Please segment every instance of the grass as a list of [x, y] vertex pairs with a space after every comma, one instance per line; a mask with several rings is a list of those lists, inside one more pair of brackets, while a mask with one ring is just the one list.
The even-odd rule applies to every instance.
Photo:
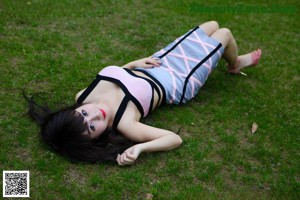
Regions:
[[[52, 1], [48, 0], [8, 1], [0, 1], [0, 65], [1, 73], [0, 106], [1, 112], [0, 125], [0, 170], [30, 170], [30, 194], [33, 199], [145, 199], [148, 193], [154, 194], [153, 199], [299, 199], [299, 170], [300, 114], [299, 88], [300, 82], [299, 53], [299, 2], [290, 0], [285, 3], [279, 1], [265, 2], [255, 1], [227, 2], [216, 0], [204, 4], [197, 1], [86, 1]], [[29, 92], [47, 92], [49, 102], [53, 107], [61, 103], [67, 105], [72, 104], [77, 91], [86, 86], [100, 69], [108, 65], [121, 65], [132, 60], [148, 56], [155, 52], [194, 26], [212, 19], [217, 20], [221, 26], [230, 28], [235, 35], [241, 54], [260, 47], [263, 52], [263, 57], [258, 67], [246, 70], [248, 77], [230, 75], [226, 73], [225, 62], [221, 61], [195, 99], [184, 106], [164, 106], [143, 121], [147, 124], [175, 131], [182, 136], [184, 142], [181, 148], [170, 152], [146, 154], [141, 155], [136, 164], [129, 167], [120, 167], [109, 164], [74, 164], [52, 152], [40, 142], [39, 129], [26, 115], [27, 106], [21, 94], [23, 87]], [[251, 134], [250, 130], [253, 122], [259, 125], [257, 133]]]

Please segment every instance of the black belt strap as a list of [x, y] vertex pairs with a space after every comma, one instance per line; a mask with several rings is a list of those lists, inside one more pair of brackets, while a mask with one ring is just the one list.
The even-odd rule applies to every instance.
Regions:
[[141, 72], [147, 76], [147, 74], [143, 73], [144, 72], [139, 70], [133, 69], [135, 70], [130, 70], [125, 68], [126, 71], [133, 76], [144, 79], [146, 81], [149, 83], [152, 89], [152, 96], [149, 110], [149, 114], [152, 111], [154, 99], [154, 88], [158, 95], [158, 101], [156, 107], [157, 108], [159, 103], [161, 99], [161, 94], [157, 85], [151, 80], [151, 77], [149, 77], [150, 79], [148, 79], [142, 76], [140, 76], [132, 72], [133, 71], [137, 71]]
[[180, 104], [182, 104], [182, 103], [185, 93], [188, 82], [190, 78], [198, 68], [212, 56], [213, 56], [214, 53], [219, 50], [220, 47], [221, 49], [222, 44], [220, 43], [214, 50], [197, 64], [191, 71], [186, 78], [184, 84], [182, 95], [180, 100]]
[[82, 104], [83, 102], [86, 98], [92, 91], [100, 81], [101, 79], [101, 77], [98, 73], [96, 77], [92, 82], [86, 89], [79, 97], [77, 100], [77, 104]]
[[113, 129], [117, 130], [117, 127], [126, 109], [127, 105], [130, 100], [127, 95], [125, 95], [118, 109], [114, 119], [112, 127], [113, 127]]
[[166, 55], [180, 44], [182, 41], [196, 30], [200, 27], [198, 26], [197, 26], [193, 29], [182, 38], [170, 48], [170, 49], [160, 56], [159, 57], [160, 59]]
[[[162, 98], [162, 104], [164, 104], [166, 100], [166, 95], [164, 87], [162, 85], [156, 78], [146, 71], [145, 71], [142, 69], [134, 69], [134, 71], [138, 71], [144, 74], [150, 78], [152, 80], [146, 79], [152, 86], [153, 84], [153, 86], [157, 93], [159, 98], [158, 102], [156, 106], [157, 108], [161, 98]], [[160, 90], [161, 88], [162, 94], [161, 93], [159, 89], [160, 87]], [[159, 85], [159, 88], [158, 87]]]

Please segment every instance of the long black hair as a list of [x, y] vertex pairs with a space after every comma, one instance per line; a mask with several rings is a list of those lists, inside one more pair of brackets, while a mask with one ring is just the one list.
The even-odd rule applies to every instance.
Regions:
[[41, 129], [41, 136], [43, 141], [59, 154], [69, 157], [72, 161], [76, 162], [80, 161], [94, 163], [108, 161], [116, 162], [115, 160], [118, 154], [120, 154], [133, 145], [131, 142], [120, 134], [114, 131], [110, 128], [107, 128], [98, 138], [92, 139], [87, 135], [83, 134], [87, 127], [82, 116], [74, 110], [82, 105], [76, 104], [72, 106], [55, 111], [52, 111], [47, 104], [42, 105], [36, 102], [36, 98], [41, 99], [39, 94], [35, 94], [31, 96], [26, 95], [23, 91], [23, 95], [27, 101], [29, 106], [28, 115], [40, 125]]

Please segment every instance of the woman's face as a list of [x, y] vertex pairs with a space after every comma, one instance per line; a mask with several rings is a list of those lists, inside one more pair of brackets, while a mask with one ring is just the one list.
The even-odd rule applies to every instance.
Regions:
[[104, 105], [102, 106], [97, 104], [89, 103], [90, 104], [85, 104], [80, 107], [77, 108], [76, 111], [83, 116], [84, 120], [87, 124], [87, 130], [83, 133], [91, 136], [91, 138], [96, 138], [102, 134], [107, 127], [110, 115], [109, 109], [108, 107]]

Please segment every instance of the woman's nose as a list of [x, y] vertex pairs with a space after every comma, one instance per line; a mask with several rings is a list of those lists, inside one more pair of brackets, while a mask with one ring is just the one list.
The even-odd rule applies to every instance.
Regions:
[[96, 112], [95, 112], [91, 115], [93, 116], [90, 116], [92, 120], [96, 120], [100, 119], [100, 114]]

